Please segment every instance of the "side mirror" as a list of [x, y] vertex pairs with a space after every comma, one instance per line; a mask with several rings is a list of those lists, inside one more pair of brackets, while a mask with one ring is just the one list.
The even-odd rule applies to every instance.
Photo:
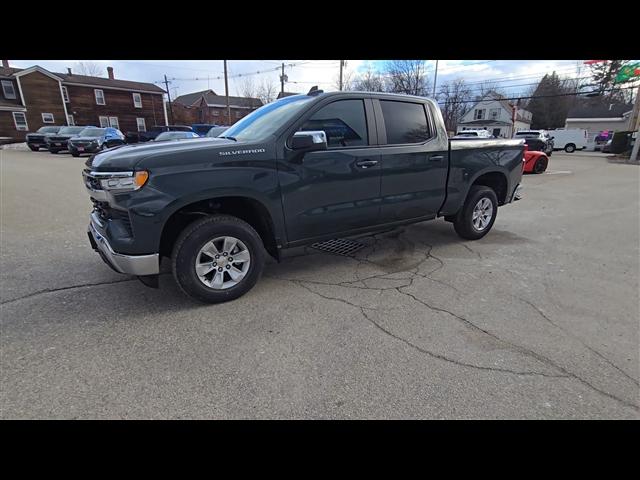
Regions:
[[314, 151], [327, 149], [327, 144], [326, 133], [323, 131], [299, 131], [294, 134], [291, 141], [291, 147], [293, 150]]

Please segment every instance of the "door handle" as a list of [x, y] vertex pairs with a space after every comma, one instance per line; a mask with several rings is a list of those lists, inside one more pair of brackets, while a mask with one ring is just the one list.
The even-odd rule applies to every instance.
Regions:
[[357, 166], [364, 169], [372, 167], [376, 165], [377, 165], [378, 161], [376, 160], [361, 160], [356, 162], [356, 166]]
[[435, 156], [431, 156], [429, 159], [430, 162], [439, 162], [443, 160], [445, 158], [441, 155], [433, 155]]

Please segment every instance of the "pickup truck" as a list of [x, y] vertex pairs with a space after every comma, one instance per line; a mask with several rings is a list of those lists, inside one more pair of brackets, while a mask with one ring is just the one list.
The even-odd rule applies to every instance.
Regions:
[[143, 283], [157, 288], [161, 257], [170, 257], [174, 279], [183, 292], [200, 301], [214, 303], [235, 299], [250, 290], [261, 276], [266, 253], [279, 260], [283, 249], [444, 217], [463, 239], [480, 239], [489, 232], [496, 218], [498, 208], [520, 198], [524, 147], [523, 140], [449, 140], [440, 110], [435, 102], [427, 98], [396, 94], [357, 92], [323, 92], [315, 88], [307, 94], [286, 97], [257, 109], [224, 132], [221, 137], [193, 139], [187, 142], [150, 143], [124, 146], [102, 152], [88, 159], [82, 176], [93, 206], [87, 231], [91, 245], [116, 272], [139, 276]]

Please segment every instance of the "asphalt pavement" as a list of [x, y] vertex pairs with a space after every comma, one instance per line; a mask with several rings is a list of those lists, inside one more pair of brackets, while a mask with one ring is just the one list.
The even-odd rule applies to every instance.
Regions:
[[0, 305], [1, 418], [331, 418], [640, 418], [639, 300], [640, 166], [608, 163], [604, 155], [553, 153], [547, 174], [525, 176], [523, 200], [500, 209], [492, 232], [479, 241], [462, 241], [444, 220], [423, 223], [359, 239], [368, 246], [351, 258], [305, 249], [292, 250], [281, 264], [270, 262], [257, 286], [240, 300], [218, 305], [200, 305], [181, 295], [169, 273], [162, 274], [158, 291], [110, 270], [90, 248], [86, 232], [90, 204], [81, 181], [83, 157], [0, 149]]

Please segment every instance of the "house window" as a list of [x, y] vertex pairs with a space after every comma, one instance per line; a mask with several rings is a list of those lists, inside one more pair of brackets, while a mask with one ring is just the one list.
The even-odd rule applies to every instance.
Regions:
[[98, 105], [105, 105], [105, 100], [103, 90], [97, 89], [94, 90], [94, 92], [97, 106]]
[[483, 120], [485, 117], [485, 113], [486, 109], [475, 109], [474, 114], [474, 120]]
[[13, 82], [9, 80], [2, 80], [2, 87], [4, 95], [6, 99], [16, 99], [16, 95], [15, 90], [13, 84]]
[[141, 95], [140, 93], [132, 93], [133, 97], [134, 107], [137, 108], [142, 108], [142, 104]]
[[218, 117], [216, 116], [220, 116], [220, 111], [218, 110], [213, 110], [212, 115]]
[[114, 128], [119, 129], [118, 117], [109, 117], [109, 126], [113, 127]]
[[146, 132], [146, 128], [145, 119], [143, 118], [137, 118], [136, 120], [137, 124], [137, 128], [139, 132]]
[[500, 117], [500, 108], [493, 108], [495, 109], [490, 109], [489, 115], [490, 114], [489, 118], [492, 120], [498, 120]]
[[99, 117], [100, 127], [103, 127], [101, 128], [109, 127], [109, 118], [106, 116], [101, 116]]
[[70, 100], [69, 99], [68, 91], [66, 86], [62, 86], [62, 91], [63, 99], [65, 103], [69, 103]]
[[67, 122], [69, 126], [74, 126], [75, 124], [74, 118], [73, 115], [68, 115], [67, 118]]
[[23, 131], [28, 131], [28, 123], [27, 125], [26, 115], [22, 112], [12, 112], [16, 129], [16, 130]]
[[54, 121], [54, 117], [52, 113], [41, 113], [42, 117], [43, 123], [55, 123]]

